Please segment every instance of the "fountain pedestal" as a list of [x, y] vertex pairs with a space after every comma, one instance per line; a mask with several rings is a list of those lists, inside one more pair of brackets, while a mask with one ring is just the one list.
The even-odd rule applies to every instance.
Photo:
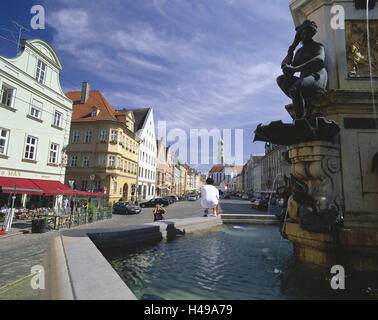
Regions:
[[[280, 229], [283, 235], [293, 243], [295, 254], [300, 260], [328, 267], [339, 263], [346, 268], [362, 271], [378, 271], [378, 117], [376, 107], [378, 100], [378, 53], [376, 40], [378, 33], [378, 10], [369, 10], [370, 39], [371, 51], [369, 55], [367, 43], [368, 35], [367, 31], [366, 10], [357, 8], [353, 0], [292, 0], [290, 7], [296, 27], [307, 19], [315, 21], [319, 27], [314, 39], [326, 47], [326, 57], [325, 62], [329, 74], [327, 92], [323, 95], [314, 97], [312, 102], [313, 114], [321, 116], [336, 123], [341, 130], [332, 140], [324, 141], [306, 140], [300, 143], [288, 144], [289, 155], [293, 164], [291, 171], [293, 176], [303, 181], [308, 187], [308, 194], [313, 197], [317, 211], [328, 206], [333, 202], [341, 209], [342, 223], [337, 224], [332, 228], [332, 232], [313, 232], [300, 223], [299, 205], [291, 198], [288, 204], [288, 211], [290, 218]], [[343, 9], [342, 26], [336, 28], [332, 22], [335, 18], [335, 8]], [[293, 107], [289, 104], [286, 108], [290, 114], [294, 114]], [[323, 196], [325, 201], [316, 201]], [[369, 67], [369, 56], [372, 61]]]
[[[343, 203], [341, 188], [341, 183], [340, 174], [341, 170], [340, 159], [340, 145], [327, 141], [310, 141], [288, 146], [289, 157], [292, 163], [291, 170], [292, 176], [306, 184], [308, 189], [307, 193], [313, 200], [313, 208], [320, 220], [325, 223], [327, 220], [329, 212], [334, 211], [334, 220], [342, 221]], [[297, 221], [300, 214], [300, 204], [291, 197], [288, 206], [288, 214], [293, 221]]]
[[286, 222], [284, 229], [284, 236], [293, 243], [294, 253], [297, 258], [301, 261], [323, 266], [329, 268], [334, 265], [338, 264], [344, 266], [348, 272], [350, 270], [361, 271], [378, 271], [378, 243], [377, 230], [373, 228], [342, 228], [334, 233], [318, 233], [310, 232], [301, 228], [298, 223]]
[[[312, 141], [295, 144], [288, 146], [289, 156], [292, 162], [291, 172], [294, 177], [303, 181], [308, 185], [309, 192], [315, 200], [318, 212], [333, 203], [337, 203], [341, 210], [343, 221], [342, 227], [337, 227], [330, 233], [317, 233], [301, 228], [298, 217], [298, 205], [293, 201], [288, 204], [288, 214], [290, 219], [281, 230], [284, 237], [291, 241], [294, 247], [294, 253], [299, 260], [328, 267], [337, 264], [341, 264], [346, 268], [361, 271], [378, 271], [378, 172], [374, 167], [378, 150], [378, 135], [375, 125], [377, 120], [372, 108], [372, 93], [365, 90], [331, 90], [316, 101], [316, 112], [320, 113], [328, 120], [332, 120], [339, 124], [340, 131], [333, 141]], [[374, 97], [378, 102], [378, 93]], [[323, 201], [317, 202], [323, 195]]]

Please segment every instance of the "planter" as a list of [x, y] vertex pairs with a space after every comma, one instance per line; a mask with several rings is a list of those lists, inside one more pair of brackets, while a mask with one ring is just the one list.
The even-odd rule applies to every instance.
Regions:
[[45, 233], [47, 230], [47, 219], [33, 219], [32, 222], [32, 233]]

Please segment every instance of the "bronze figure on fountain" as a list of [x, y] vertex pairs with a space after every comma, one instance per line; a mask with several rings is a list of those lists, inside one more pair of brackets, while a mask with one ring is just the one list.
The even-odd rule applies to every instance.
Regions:
[[[295, 119], [301, 119], [306, 113], [306, 118], [310, 118], [312, 109], [308, 99], [317, 94], [325, 93], [328, 77], [327, 70], [324, 64], [325, 56], [325, 50], [323, 45], [312, 40], [317, 31], [317, 26], [315, 22], [306, 19], [301, 25], [296, 28], [296, 33], [294, 41], [289, 47], [287, 55], [282, 62], [281, 66], [283, 74], [276, 79], [279, 86], [286, 95], [292, 99], [295, 110]], [[298, 49], [294, 56], [294, 52], [301, 41], [303, 46]], [[299, 77], [293, 76], [297, 72], [301, 72]]]

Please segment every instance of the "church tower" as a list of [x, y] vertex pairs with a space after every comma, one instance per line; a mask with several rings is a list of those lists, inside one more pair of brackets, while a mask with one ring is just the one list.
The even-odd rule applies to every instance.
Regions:
[[224, 142], [221, 138], [218, 143], [218, 149], [217, 164], [220, 165], [224, 165]]

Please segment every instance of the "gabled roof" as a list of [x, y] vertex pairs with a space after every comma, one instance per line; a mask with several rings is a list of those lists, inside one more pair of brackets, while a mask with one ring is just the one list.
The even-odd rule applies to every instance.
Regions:
[[[116, 112], [108, 102], [98, 90], [91, 90], [89, 93], [89, 97], [86, 103], [81, 104], [81, 91], [67, 92], [66, 96], [73, 101], [73, 105], [72, 122], [91, 122], [99, 120], [103, 120], [107, 119], [114, 120], [120, 120], [121, 114], [120, 112]], [[95, 105], [99, 111], [96, 117], [91, 117], [92, 109]]]
[[224, 168], [224, 166], [222, 165], [216, 165], [214, 166], [210, 169], [210, 173], [219, 172], [221, 172]]
[[261, 162], [261, 161], [263, 157], [264, 156], [252, 156], [252, 158], [253, 162], [257, 163]]
[[152, 108], [140, 108], [136, 109], [132, 109], [130, 110], [134, 113], [135, 121], [134, 126], [136, 131], [140, 130], [142, 128], [147, 116], [149, 111]]

